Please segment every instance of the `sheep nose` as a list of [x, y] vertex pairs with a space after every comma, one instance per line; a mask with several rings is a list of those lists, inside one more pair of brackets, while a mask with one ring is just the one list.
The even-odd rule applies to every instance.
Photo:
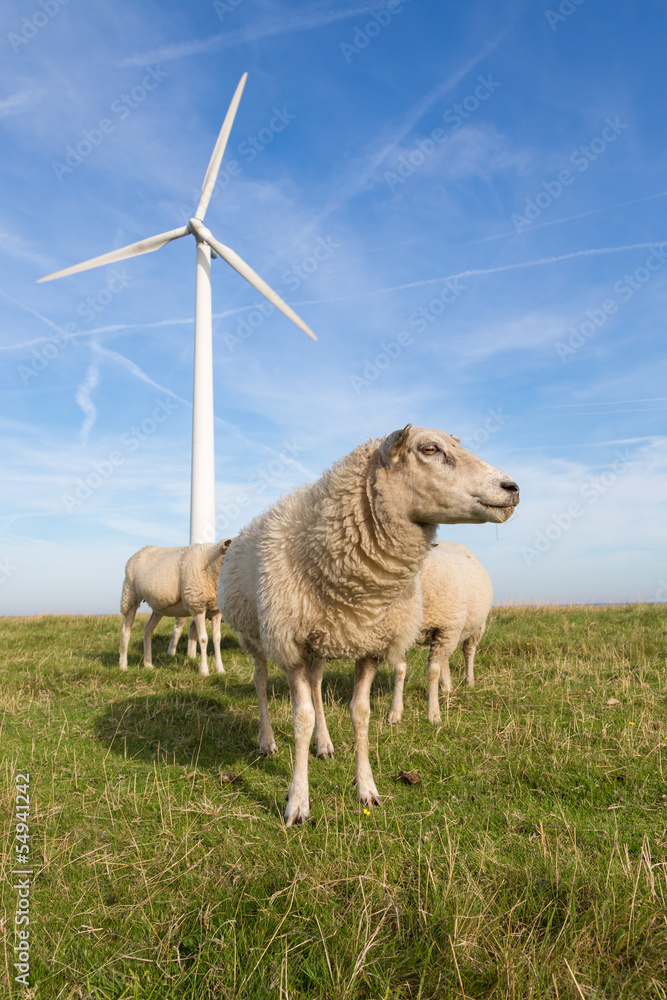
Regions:
[[519, 492], [519, 488], [515, 481], [507, 480], [500, 483], [500, 487], [508, 492], [514, 496], [518, 498]]

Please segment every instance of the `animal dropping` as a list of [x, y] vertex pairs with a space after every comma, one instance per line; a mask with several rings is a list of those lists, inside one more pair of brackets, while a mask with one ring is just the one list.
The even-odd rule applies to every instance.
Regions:
[[223, 773], [219, 774], [219, 779], [221, 784], [230, 783], [235, 783], [237, 784], [242, 782], [242, 776], [230, 770], [230, 771]]

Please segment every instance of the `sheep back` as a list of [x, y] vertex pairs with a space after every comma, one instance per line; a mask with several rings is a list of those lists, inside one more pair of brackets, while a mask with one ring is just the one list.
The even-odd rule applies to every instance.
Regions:
[[133, 595], [144, 601], [154, 610], [179, 609], [170, 612], [174, 614], [187, 614], [187, 610], [180, 608], [181, 593], [180, 564], [185, 547], [170, 548], [155, 546], [146, 546], [133, 555], [126, 564], [125, 579], [121, 601], [121, 613], [126, 614], [129, 609], [126, 605]]

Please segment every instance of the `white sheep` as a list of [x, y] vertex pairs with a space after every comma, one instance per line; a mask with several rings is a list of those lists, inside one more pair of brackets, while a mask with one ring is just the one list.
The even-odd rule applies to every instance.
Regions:
[[[474, 686], [474, 659], [477, 647], [484, 632], [493, 597], [492, 583], [487, 571], [471, 551], [459, 543], [435, 542], [421, 565], [420, 575], [422, 594], [422, 627], [417, 642], [431, 644], [428, 665], [429, 696], [428, 718], [433, 724], [441, 720], [438, 693], [438, 680], [443, 691], [452, 691], [449, 658], [459, 644], [463, 643], [466, 686]], [[318, 659], [311, 662], [310, 673], [311, 692], [315, 714], [315, 737], [318, 758], [334, 757], [334, 748], [326, 726], [321, 689], [325, 659]], [[403, 695], [407, 666], [407, 654], [403, 654], [394, 665], [394, 697], [388, 720], [391, 724], [400, 723], [404, 710]], [[264, 669], [258, 678], [261, 689], [258, 693], [260, 706], [264, 706], [268, 718], [267, 674]], [[276, 752], [272, 734], [268, 741], [260, 739], [260, 748], [267, 753]]]
[[[474, 686], [474, 659], [477, 646], [482, 636], [493, 599], [492, 583], [488, 573], [476, 556], [466, 547], [458, 543], [440, 542], [435, 544], [425, 558], [420, 571], [422, 594], [422, 626], [418, 641], [431, 645], [428, 662], [428, 722], [437, 723], [441, 720], [438, 691], [438, 682], [444, 692], [453, 690], [448, 659], [462, 642], [465, 665], [465, 681], [468, 686]], [[389, 723], [399, 723], [403, 713], [403, 692], [407, 666], [404, 654], [394, 665], [395, 688], [392, 706], [389, 716]]]
[[[132, 625], [139, 606], [143, 600], [152, 608], [152, 614], [144, 630], [144, 667], [152, 668], [152, 634], [158, 622], [166, 615], [184, 619], [191, 616], [199, 638], [200, 654], [200, 675], [208, 676], [206, 617], [211, 616], [215, 664], [217, 673], [224, 673], [220, 650], [221, 628], [221, 616], [217, 600], [218, 579], [224, 555], [230, 544], [231, 538], [215, 544], [206, 543], [174, 548], [147, 546], [135, 553], [127, 562], [121, 600], [121, 612], [124, 617], [120, 648], [120, 669], [127, 670], [127, 653]], [[170, 650], [175, 651], [173, 635]]]
[[355, 658], [354, 688], [350, 709], [355, 736], [357, 797], [362, 804], [380, 803], [368, 755], [369, 694], [379, 660], [395, 661], [417, 639], [423, 618], [419, 569], [430, 548], [438, 523], [506, 521], [519, 501], [517, 485], [504, 474], [464, 449], [458, 439], [440, 431], [408, 426], [380, 440], [367, 442], [327, 470], [317, 482], [297, 488], [252, 521], [230, 545], [220, 575], [219, 606], [226, 621], [238, 632], [240, 644], [255, 660], [255, 682], [260, 702], [260, 743], [267, 753], [276, 749], [266, 703], [266, 658], [271, 657], [286, 674], [292, 698], [295, 739], [294, 769], [284, 816], [287, 827], [309, 817], [308, 770], [309, 745], [317, 715], [310, 686], [318, 686], [314, 674], [330, 656]]

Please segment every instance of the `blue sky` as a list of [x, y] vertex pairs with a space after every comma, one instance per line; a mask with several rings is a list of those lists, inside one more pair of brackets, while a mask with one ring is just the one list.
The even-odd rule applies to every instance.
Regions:
[[446, 429], [520, 482], [522, 505], [509, 524], [442, 528], [439, 535], [468, 543], [492, 573], [497, 602], [667, 600], [664, 324], [667, 281], [667, 191], [664, 102], [660, 97], [667, 15], [661, 3], [534, 0], [280, 3], [275, 0], [134, 1], [8, 0], [0, 16], [0, 109], [1, 401], [0, 613], [116, 612], [126, 558], [145, 544], [179, 545], [188, 540], [195, 241], [182, 239], [152, 254], [43, 285], [34, 282], [43, 275], [185, 222], [192, 213], [223, 116], [242, 72], [250, 73], [206, 222], [218, 239], [236, 249], [292, 305], [319, 336], [313, 344], [283, 316], [260, 312], [260, 297], [221, 260], [213, 263], [217, 502], [219, 535], [231, 535], [269, 503], [363, 441], [410, 423]]

